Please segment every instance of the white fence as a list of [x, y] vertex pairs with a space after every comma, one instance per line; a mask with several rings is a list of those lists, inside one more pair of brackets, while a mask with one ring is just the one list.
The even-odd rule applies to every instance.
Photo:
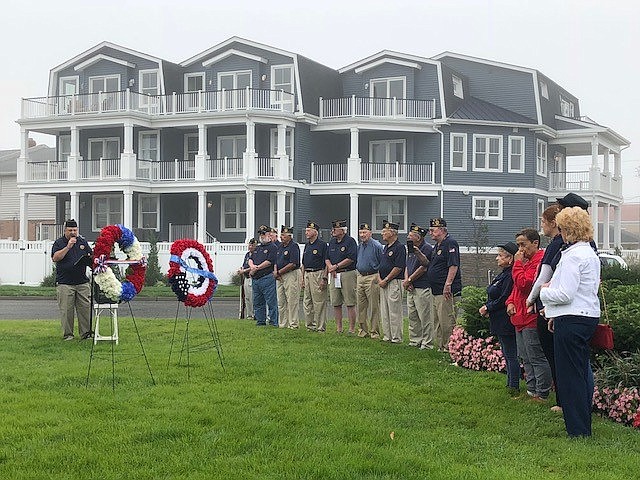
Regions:
[[[0, 285], [21, 285], [34, 286], [39, 285], [44, 278], [52, 272], [53, 264], [51, 257], [52, 241], [16, 241], [0, 240]], [[213, 263], [215, 273], [221, 284], [230, 284], [232, 276], [241, 265], [246, 251], [246, 245], [215, 242], [211, 244], [205, 244], [206, 249], [210, 255]], [[158, 250], [158, 259], [161, 271], [166, 274], [169, 267], [170, 249], [171, 243], [163, 242], [157, 244]], [[145, 242], [140, 242], [144, 255], [148, 255], [150, 244]]]

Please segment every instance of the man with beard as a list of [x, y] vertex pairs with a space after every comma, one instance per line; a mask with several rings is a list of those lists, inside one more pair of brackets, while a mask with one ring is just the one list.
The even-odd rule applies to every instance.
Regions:
[[278, 307], [275, 278], [273, 274], [276, 257], [277, 247], [270, 241], [269, 234], [269, 227], [261, 225], [258, 230], [260, 244], [249, 261], [250, 273], [252, 278], [253, 298], [256, 325], [263, 326], [267, 324], [267, 308], [270, 318], [270, 324], [276, 327], [278, 326]]

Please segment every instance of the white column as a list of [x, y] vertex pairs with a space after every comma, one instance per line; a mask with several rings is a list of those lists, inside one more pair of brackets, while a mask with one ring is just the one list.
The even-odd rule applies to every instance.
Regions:
[[591, 143], [591, 148], [592, 162], [591, 167], [594, 168], [598, 168], [598, 140], [596, 135], [595, 134], [592, 138]]
[[129, 122], [124, 124], [124, 142], [123, 151], [121, 155], [121, 177], [124, 179], [135, 179], [137, 170], [137, 157], [133, 150], [133, 124]]
[[26, 167], [29, 160], [28, 151], [29, 131], [21, 127], [20, 148], [20, 156], [17, 162], [17, 183], [19, 184], [25, 182], [26, 178]]
[[614, 153], [614, 177], [619, 178], [621, 175], [621, 153]]
[[347, 181], [350, 183], [360, 183], [361, 179], [360, 169], [361, 161], [359, 154], [359, 128], [350, 128], [350, 134], [351, 146], [350, 155], [347, 161]]
[[281, 190], [277, 192], [277, 201], [276, 218], [277, 224], [275, 227], [279, 232], [280, 227], [285, 224], [285, 219], [286, 197], [286, 192]]
[[255, 123], [252, 121], [246, 121], [246, 150], [243, 154], [244, 174], [245, 179], [255, 178], [257, 175], [255, 146]]
[[277, 127], [277, 147], [276, 156], [278, 157], [279, 167], [279, 178], [289, 180], [289, 158], [286, 152], [286, 125], [280, 124]]
[[197, 241], [201, 243], [205, 243], [206, 239], [206, 224], [207, 202], [207, 195], [205, 190], [199, 190], [198, 193], [197, 218], [198, 218], [197, 229]]
[[[597, 136], [593, 135], [591, 143], [591, 152], [592, 160], [591, 165], [589, 171], [589, 184], [590, 190], [594, 192], [600, 189], [600, 169], [598, 163], [598, 143]], [[594, 233], [597, 235], [597, 232]]]
[[246, 140], [247, 142], [246, 151], [250, 153], [255, 153], [255, 122], [249, 120], [246, 123]]
[[123, 225], [129, 229], [133, 229], [133, 191], [129, 188], [123, 190]]
[[70, 217], [71, 219], [75, 219], [77, 221], [79, 217], [79, 196], [77, 191], [71, 191], [70, 194]]
[[357, 240], [358, 236], [358, 225], [359, 195], [356, 193], [350, 193], [350, 214], [349, 231], [349, 235], [350, 235]]
[[604, 173], [609, 174], [610, 174], [610, 164], [609, 160], [610, 150], [606, 147], [603, 154], [603, 169]]
[[622, 248], [621, 233], [621, 208], [618, 204], [613, 206], [614, 214], [614, 246], [618, 248]]
[[598, 246], [599, 238], [598, 230], [599, 218], [599, 204], [597, 198], [594, 193], [591, 199], [591, 216], [592, 224], [594, 232], [594, 241]]
[[255, 236], [256, 227], [255, 222], [255, 192], [252, 188], [247, 188], [246, 193], [246, 236], [245, 243], [251, 238]]
[[28, 240], [28, 194], [23, 191], [20, 191], [19, 196], [19, 218], [20, 220], [19, 225], [19, 240]]
[[196, 180], [204, 180], [205, 176], [206, 168], [205, 169], [206, 160], [210, 158], [207, 153], [207, 130], [206, 125], [202, 124], [198, 124], [198, 152], [195, 158], [195, 174]]
[[70, 129], [70, 153], [68, 158], [67, 173], [67, 177], [69, 181], [74, 181], [78, 179], [78, 163], [81, 159], [79, 151], [79, 132], [77, 126], [73, 125]]
[[610, 247], [610, 236], [609, 232], [610, 222], [610, 203], [604, 203], [603, 212], [603, 217], [602, 221], [603, 225], [603, 249], [607, 251]]

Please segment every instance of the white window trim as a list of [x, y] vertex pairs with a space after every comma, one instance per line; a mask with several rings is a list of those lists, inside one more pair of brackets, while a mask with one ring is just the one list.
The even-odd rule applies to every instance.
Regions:
[[[98, 159], [90, 159], [91, 149], [91, 142], [103, 142], [103, 154], [104, 152], [104, 143], [107, 141], [111, 141], [116, 140], [118, 143], [118, 151], [121, 155], [121, 148], [120, 137], [100, 137], [96, 138], [89, 138], [87, 141], [87, 160], [100, 160]], [[101, 157], [104, 158], [106, 157]]]
[[[503, 220], [503, 197], [474, 196], [472, 197], [472, 212], [474, 220], [499, 221]], [[499, 214], [497, 217], [488, 215], [489, 211], [489, 201], [495, 201], [499, 201]], [[486, 202], [485, 207], [485, 216], [476, 216], [476, 202], [480, 200]]]
[[[525, 173], [525, 147], [526, 141], [524, 136], [508, 136], [508, 173]], [[520, 155], [521, 159], [520, 165], [521, 165], [520, 169], [513, 169], [511, 163], [512, 149], [512, 145], [511, 141], [515, 139], [516, 140], [521, 140], [521, 151]]]
[[[473, 137], [473, 164], [472, 162], [473, 171], [488, 172], [504, 172], [503, 165], [503, 135], [494, 135], [474, 134]], [[497, 168], [488, 168], [489, 162], [489, 149], [488, 151], [489, 144], [488, 140], [492, 138], [499, 139], [499, 164]], [[476, 138], [484, 138], [487, 149], [485, 153], [486, 158], [486, 162], [487, 168], [480, 168], [476, 166]]]
[[[468, 156], [467, 133], [450, 133], [450, 168], [449, 166], [450, 171], [467, 171], [468, 167]], [[462, 167], [453, 167], [454, 137], [463, 137], [463, 162]]]
[[63, 134], [65, 135], [60, 135], [58, 141], [58, 145], [57, 160], [61, 162], [63, 161], [62, 156], [64, 152], [62, 150], [62, 139], [64, 138], [68, 138], [69, 140], [70, 150], [68, 154], [70, 157], [71, 153], [71, 135], [69, 134]]
[[[271, 156], [275, 158], [277, 153], [277, 128], [270, 128], [270, 152]], [[290, 150], [289, 161], [292, 162], [294, 155], [294, 132], [293, 128], [287, 127], [285, 135], [285, 152], [286, 150], [286, 141], [287, 133], [289, 133], [290, 143]], [[273, 143], [275, 139], [275, 144]]]
[[217, 89], [222, 91], [221, 84], [221, 76], [234, 75], [234, 90], [238, 89], [237, 88], [237, 74], [249, 74], [249, 88], [252, 88], [253, 84], [253, 70], [239, 70], [237, 71], [233, 71], [217, 72]]
[[[139, 228], [146, 228], [141, 225], [143, 224], [142, 217], [143, 213], [141, 208], [142, 204], [141, 200], [144, 198], [154, 198], [156, 202], [156, 227], [152, 229], [157, 232], [160, 231], [160, 199], [158, 194], [144, 194], [140, 193], [138, 199], [138, 219], [137, 223]], [[147, 228], [145, 229], [151, 230], [151, 228]]]
[[[221, 158], [220, 153], [221, 148], [220, 147], [221, 140], [230, 139], [234, 139], [234, 149], [238, 150], [237, 149], [237, 139], [245, 139], [246, 143], [246, 135], [226, 135], [222, 136], [218, 136], [217, 141], [216, 158]], [[240, 152], [236, 151], [236, 157], [228, 157], [231, 158], [242, 158], [244, 152]]]
[[[575, 114], [575, 105], [573, 101], [560, 94], [560, 99], [561, 115], [566, 117], [573, 118], [574, 118]], [[563, 104], [567, 104], [569, 108], [570, 111], [566, 115], [563, 108]]]
[[141, 150], [141, 141], [143, 135], [155, 135], [157, 140], [157, 147], [158, 157], [156, 160], [152, 160], [144, 159], [150, 161], [160, 161], [161, 159], [160, 130], [142, 130], [138, 132], [138, 145], [137, 152], [139, 153]]
[[[404, 204], [404, 228], [399, 229], [399, 233], [407, 233], [407, 220], [408, 214], [407, 210], [408, 206], [407, 197], [403, 196], [374, 196], [373, 195], [371, 205], [372, 220], [375, 224], [376, 215], [377, 213], [375, 209], [376, 201], [380, 199], [391, 200], [401, 200]], [[373, 233], [381, 233], [382, 229], [377, 225], [373, 225]]]
[[206, 85], [205, 81], [206, 81], [205, 73], [203, 72], [192, 72], [190, 73], [185, 73], [183, 78], [184, 86], [183, 90], [185, 93], [190, 92], [187, 90], [188, 86], [188, 79], [191, 78], [198, 77], [202, 78], [202, 85], [203, 91], [206, 90]]
[[59, 78], [58, 93], [59, 96], [63, 96], [62, 90], [63, 82], [66, 80], [74, 80], [76, 85], [76, 94], [79, 94], [80, 86], [79, 77], [80, 76], [77, 75], [73, 76], [69, 76], [61, 77]]
[[143, 83], [143, 74], [148, 73], [156, 73], [157, 79], [157, 83], [155, 96], [160, 94], [160, 76], [159, 69], [144, 69], [146, 70], [141, 70], [139, 71], [138, 82], [138, 90], [141, 94], [142, 93]]
[[546, 82], [542, 80], [539, 81], [540, 86], [541, 96], [546, 99], [548, 100], [549, 98], [548, 90], [548, 86]]
[[92, 85], [92, 81], [96, 79], [102, 79], [104, 83], [104, 81], [111, 78], [117, 78], [118, 80], [118, 89], [115, 91], [120, 91], [122, 87], [121, 75], [119, 74], [113, 74], [109, 75], [100, 75], [92, 76], [88, 78], [89, 93], [95, 94], [100, 92], [95, 92], [91, 91]]
[[[456, 75], [452, 74], [453, 92], [454, 96], [455, 96], [462, 99], [464, 98], [464, 89], [463, 82], [462, 78], [461, 78]], [[459, 90], [456, 89], [456, 85], [459, 85]]]
[[[92, 198], [91, 220], [92, 232], [98, 232], [103, 228], [96, 226], [96, 210], [95, 212], [96, 204], [98, 199], [117, 199], [121, 201], [121, 207], [124, 208], [123, 203], [122, 195], [112, 194], [110, 195], [94, 195]], [[123, 220], [122, 217], [125, 213], [121, 210], [121, 217], [118, 223], [122, 223]], [[110, 219], [108, 224], [113, 224]]]
[[[277, 193], [271, 193], [269, 197], [270, 201], [270, 225], [277, 225]], [[289, 217], [290, 219], [287, 225], [286, 215], [287, 213], [286, 206], [286, 198], [285, 200], [285, 225], [289, 226], [293, 225], [293, 210], [294, 194], [287, 192], [285, 197], [289, 199]], [[278, 229], [281, 226], [277, 226]]]
[[406, 139], [388, 139], [386, 140], [374, 140], [369, 142], [369, 156], [368, 161], [372, 164], [373, 150], [373, 145], [385, 145], [385, 162], [382, 163], [384, 164], [396, 163], [389, 160], [390, 154], [390, 145], [399, 143], [402, 144], [403, 161], [398, 163], [406, 164]]
[[537, 220], [538, 224], [538, 231], [542, 233], [542, 228], [541, 221], [542, 213], [544, 212], [545, 208], [545, 201], [542, 199], [538, 199], [537, 202], [537, 212], [538, 216]]
[[[197, 133], [186, 133], [188, 134], [184, 134], [183, 147], [183, 157], [184, 161], [188, 161], [188, 142], [190, 138], [195, 138], [199, 140], [199, 134]], [[199, 146], [197, 152], [196, 150], [196, 155], [198, 154], [199, 148]]]
[[[225, 200], [229, 198], [234, 198], [236, 201], [236, 217], [237, 223], [239, 223], [240, 217], [240, 213], [239, 209], [240, 205], [240, 200], [244, 197], [246, 201], [246, 195], [242, 194], [221, 194], [220, 211], [220, 232], [243, 232], [246, 230], [246, 226], [237, 228], [227, 228], [225, 224], [225, 212], [224, 210]], [[245, 210], [245, 224], [246, 222], [246, 216], [247, 212]], [[249, 208], [246, 205], [245, 209]]]
[[295, 94], [295, 85], [294, 64], [283, 64], [281, 65], [271, 65], [271, 75], [270, 88], [273, 90], [277, 90], [274, 84], [275, 78], [275, 70], [280, 69], [289, 68], [291, 73], [291, 86], [292, 91], [287, 93]]
[[[403, 81], [403, 94], [402, 98], [405, 99], [407, 95], [406, 96], [406, 91], [407, 85], [406, 76], [400, 76], [396, 77], [388, 77], [374, 78], [370, 79], [369, 86], [369, 92], [370, 98], [377, 98], [373, 96], [373, 83], [378, 82], [387, 81], [387, 91], [388, 89], [388, 85], [390, 81], [401, 80]], [[384, 97], [387, 98], [393, 98], [391, 97]]]
[[[548, 173], [548, 146], [547, 142], [543, 141], [544, 140], [537, 139], [536, 144], [536, 174], [539, 176], [547, 177]], [[539, 146], [542, 144], [546, 145], [545, 146], [544, 168], [544, 172], [540, 172], [540, 163], [539, 161], [542, 157], [539, 156]]]

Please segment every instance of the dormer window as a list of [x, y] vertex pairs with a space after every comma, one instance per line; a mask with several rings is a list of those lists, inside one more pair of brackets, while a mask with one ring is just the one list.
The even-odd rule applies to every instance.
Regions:
[[542, 97], [548, 100], [549, 99], [548, 88], [547, 84], [543, 81], [539, 81], [540, 89], [540, 90]]
[[463, 84], [462, 79], [455, 75], [452, 75], [453, 88], [453, 92], [456, 97], [460, 98], [464, 98], [463, 89]]
[[574, 103], [568, 100], [561, 95], [560, 97], [561, 115], [567, 117], [573, 118], [574, 116], [574, 109], [575, 111]]

